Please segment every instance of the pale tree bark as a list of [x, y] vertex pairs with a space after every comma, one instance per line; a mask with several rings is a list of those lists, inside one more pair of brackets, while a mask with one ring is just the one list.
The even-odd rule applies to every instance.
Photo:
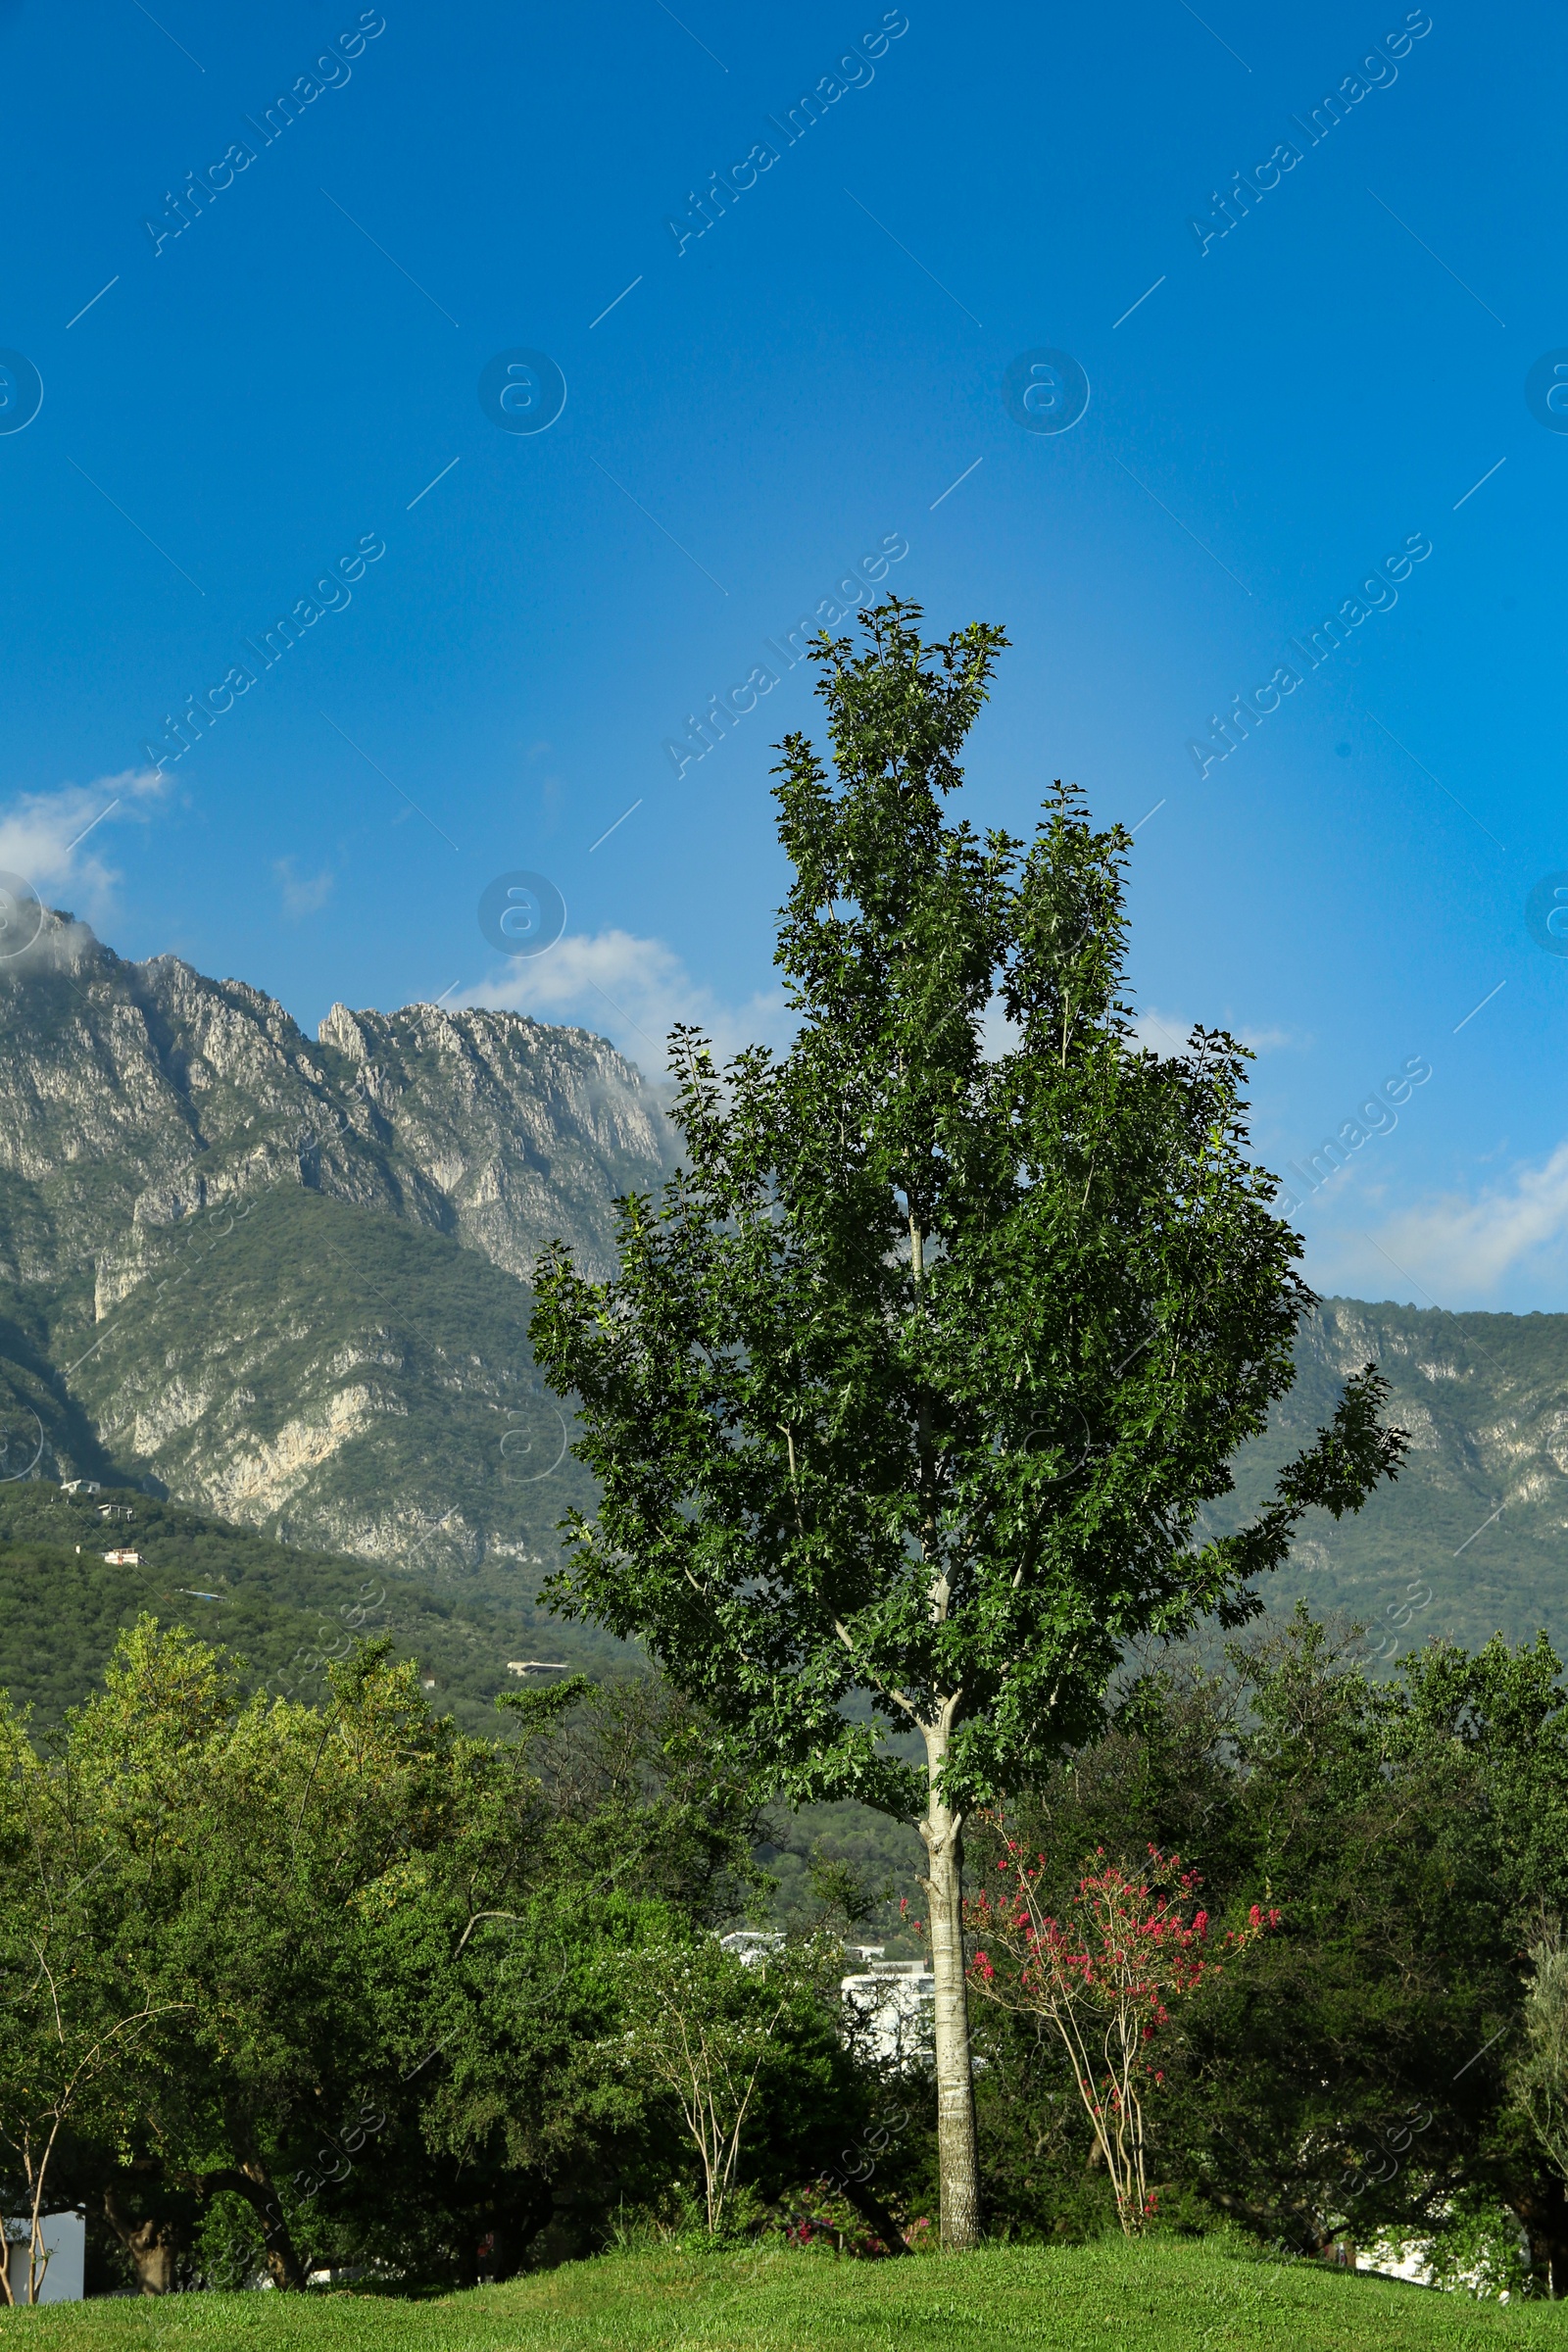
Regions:
[[918, 1825], [928, 1857], [928, 1873], [921, 1882], [927, 1891], [934, 1987], [934, 2028], [937, 2099], [941, 2244], [952, 2251], [977, 2247], [981, 2234], [977, 2139], [961, 1907], [961, 1816], [952, 1810], [939, 1794], [938, 1776], [947, 1754], [951, 1728], [951, 1702], [937, 1721], [922, 1724], [927, 1749], [929, 1788], [926, 1815]]
[[[934, 2048], [937, 2093], [941, 2244], [951, 2250], [968, 2250], [980, 2244], [978, 2156], [961, 1904], [961, 1816], [952, 1810], [940, 1793], [939, 1778], [948, 1754], [953, 1723], [961, 1693], [948, 1695], [934, 1717], [919, 1720], [926, 1746], [928, 1774], [927, 1808], [919, 1827], [927, 1854], [928, 1876], [922, 1879], [928, 1898], [934, 1987]], [[917, 1413], [923, 1504], [922, 1551], [931, 1573], [930, 1618], [939, 1627], [947, 1618], [952, 1593], [936, 1539], [933, 1451], [928, 1401], [922, 1397]], [[917, 1307], [924, 1308], [924, 1231], [912, 1198], [907, 1205], [911, 1271]]]

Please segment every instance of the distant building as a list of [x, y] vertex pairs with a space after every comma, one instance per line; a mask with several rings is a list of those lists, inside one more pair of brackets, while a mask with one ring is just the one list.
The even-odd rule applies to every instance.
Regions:
[[[867, 2050], [867, 2054], [902, 2071], [929, 2063], [933, 2052], [935, 1979], [924, 1960], [891, 1961], [876, 1956], [867, 1970], [844, 1976], [840, 1992]], [[876, 1947], [861, 1947], [863, 1953]]]
[[[924, 1959], [887, 1961], [883, 1945], [844, 1945], [845, 1957], [869, 1964], [841, 1978], [841, 1994], [847, 2010], [846, 2029], [867, 2056], [902, 2073], [930, 2065], [934, 2049], [934, 1977]], [[720, 1936], [720, 1946], [748, 1968], [761, 1965], [786, 1945], [783, 1933], [746, 1929]]]
[[760, 1965], [784, 1946], [785, 1938], [783, 1933], [743, 1930], [725, 1935], [719, 1938], [720, 1946], [747, 1967]]
[[[37, 2298], [41, 2304], [84, 2299], [85, 2214], [74, 2210], [40, 2216], [40, 2239], [45, 2268]], [[24, 2305], [27, 2298], [30, 2239], [29, 2224], [24, 2219], [7, 2218], [2, 2225], [8, 2278], [14, 2305]]]
[[79, 1494], [96, 1494], [102, 1492], [101, 1483], [83, 1479], [76, 1479], [62, 1483], [61, 1491], [65, 1494], [74, 1495]]
[[507, 1671], [520, 1676], [536, 1671], [569, 1671], [566, 1661], [506, 1661]]
[[115, 1565], [142, 1565], [142, 1556], [138, 1550], [127, 1548], [108, 1550], [103, 1556], [105, 1563]]

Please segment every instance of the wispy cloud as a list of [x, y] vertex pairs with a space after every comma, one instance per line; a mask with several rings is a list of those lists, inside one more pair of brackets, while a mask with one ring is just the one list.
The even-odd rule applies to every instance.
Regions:
[[784, 1045], [793, 1027], [781, 989], [758, 993], [739, 1005], [727, 1005], [691, 976], [679, 956], [663, 942], [615, 930], [564, 937], [544, 956], [518, 960], [452, 1002], [514, 1010], [553, 1022], [570, 1021], [610, 1037], [617, 1048], [651, 1073], [665, 1068], [665, 1038], [672, 1023], [685, 1021], [706, 1031], [721, 1060], [748, 1044]]
[[[1152, 1006], [1139, 1008], [1133, 1024], [1136, 1044], [1165, 1055], [1185, 1053], [1193, 1023], [1188, 1016]], [[1292, 1032], [1276, 1027], [1235, 1026], [1211, 1016], [1205, 1016], [1205, 1026], [1228, 1027], [1238, 1042], [1259, 1055], [1296, 1046], [1299, 1041]]]
[[285, 916], [290, 921], [297, 922], [318, 911], [325, 905], [334, 887], [334, 877], [328, 869], [310, 877], [296, 874], [293, 858], [286, 857], [274, 861], [273, 870], [279, 885]]
[[0, 868], [22, 875], [43, 897], [69, 886], [96, 906], [106, 899], [119, 876], [106, 858], [111, 827], [127, 820], [145, 819], [149, 805], [167, 794], [171, 780], [152, 771], [127, 770], [82, 785], [68, 783], [50, 790], [20, 794], [0, 810]]
[[1506, 1178], [1474, 1194], [1446, 1193], [1398, 1210], [1366, 1229], [1332, 1228], [1313, 1241], [1307, 1270], [1315, 1284], [1382, 1296], [1393, 1294], [1424, 1303], [1423, 1294], [1448, 1307], [1491, 1300], [1515, 1278], [1526, 1285], [1539, 1305], [1546, 1289], [1559, 1293], [1568, 1263], [1568, 1145], [1566, 1141], [1541, 1163], [1518, 1162]]

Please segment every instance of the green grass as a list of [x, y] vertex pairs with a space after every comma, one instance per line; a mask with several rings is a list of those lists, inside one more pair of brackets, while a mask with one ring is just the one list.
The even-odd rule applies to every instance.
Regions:
[[1208, 2244], [1157, 2241], [1130, 2249], [1115, 2243], [1062, 2249], [1000, 2248], [962, 2259], [932, 2256], [898, 2264], [858, 2263], [802, 2253], [616, 2255], [575, 2264], [510, 2284], [419, 2303], [351, 2293], [200, 2295], [154, 2302], [122, 2299], [0, 2315], [0, 2342], [82, 2352], [139, 2352], [142, 2347], [369, 2352], [938, 2352], [1024, 2346], [1075, 2352], [1138, 2345], [1168, 2352], [1226, 2352], [1230, 2346], [1299, 2352], [1456, 2352], [1463, 2346], [1568, 2343], [1568, 2312], [1549, 2304], [1501, 2308], [1371, 2278], [1238, 2256]]

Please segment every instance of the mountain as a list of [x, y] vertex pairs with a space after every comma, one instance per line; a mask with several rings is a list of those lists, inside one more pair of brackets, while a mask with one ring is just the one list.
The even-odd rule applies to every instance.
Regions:
[[[314, 1042], [263, 992], [202, 976], [174, 957], [124, 962], [69, 916], [52, 916], [29, 952], [0, 966], [0, 1488], [81, 1475], [167, 1494], [213, 1522], [240, 1523], [318, 1557], [347, 1555], [508, 1610], [529, 1606], [566, 1506], [592, 1497], [527, 1349], [528, 1274], [537, 1251], [559, 1235], [595, 1273], [612, 1263], [614, 1196], [657, 1186], [670, 1164], [670, 1137], [654, 1091], [602, 1038], [502, 1012], [413, 1005], [389, 1014], [333, 1006]], [[1497, 1629], [1522, 1640], [1542, 1626], [1568, 1644], [1568, 1316], [1459, 1314], [1331, 1298], [1300, 1332], [1297, 1388], [1238, 1466], [1237, 1509], [1258, 1499], [1277, 1466], [1327, 1418], [1346, 1373], [1375, 1359], [1393, 1382], [1391, 1411], [1413, 1441], [1405, 1471], [1351, 1520], [1316, 1516], [1266, 1592], [1272, 1608], [1305, 1597], [1372, 1624], [1385, 1656], [1436, 1631], [1472, 1643]], [[549, 1654], [578, 1655], [559, 1630]]]
[[591, 1628], [558, 1625], [538, 1610], [525, 1585], [484, 1592], [470, 1581], [435, 1581], [374, 1569], [367, 1562], [288, 1545], [127, 1489], [71, 1494], [49, 1482], [28, 1480], [0, 1485], [0, 1690], [32, 1713], [34, 1732], [47, 1732], [97, 1687], [118, 1635], [145, 1612], [166, 1626], [180, 1624], [230, 1652], [246, 1689], [262, 1686], [311, 1705], [326, 1698], [328, 1662], [348, 1655], [357, 1640], [387, 1639], [394, 1656], [418, 1660], [435, 1707], [482, 1738], [497, 1735], [496, 1695], [556, 1681], [556, 1673], [515, 1669], [576, 1667], [602, 1677], [626, 1658], [618, 1642]]
[[313, 1043], [277, 1003], [241, 982], [209, 980], [173, 956], [125, 962], [70, 916], [52, 916], [32, 948], [0, 970], [0, 1481], [81, 1476], [144, 1486], [291, 1542], [426, 1573], [537, 1571], [567, 1502], [588, 1500], [586, 1480], [565, 1452], [565, 1425], [531, 1365], [526, 1276], [539, 1250], [560, 1236], [587, 1271], [612, 1265], [614, 1197], [658, 1185], [668, 1167], [669, 1137], [654, 1091], [602, 1038], [503, 1012], [412, 1005], [390, 1015], [333, 1006]]
[[1288, 1567], [1271, 1580], [1271, 1607], [1303, 1595], [1316, 1614], [1339, 1610], [1368, 1624], [1386, 1660], [1437, 1634], [1473, 1647], [1497, 1630], [1520, 1642], [1544, 1629], [1562, 1653], [1568, 1643], [1568, 1314], [1447, 1313], [1337, 1298], [1326, 1299], [1298, 1338], [1298, 1382], [1275, 1415], [1269, 1434], [1238, 1461], [1238, 1501], [1256, 1502], [1276, 1466], [1304, 1444], [1327, 1418], [1347, 1373], [1375, 1360], [1393, 1385], [1388, 1415], [1407, 1432], [1412, 1446], [1396, 1483], [1381, 1487], [1359, 1514], [1338, 1522], [1319, 1512], [1304, 1526]]

